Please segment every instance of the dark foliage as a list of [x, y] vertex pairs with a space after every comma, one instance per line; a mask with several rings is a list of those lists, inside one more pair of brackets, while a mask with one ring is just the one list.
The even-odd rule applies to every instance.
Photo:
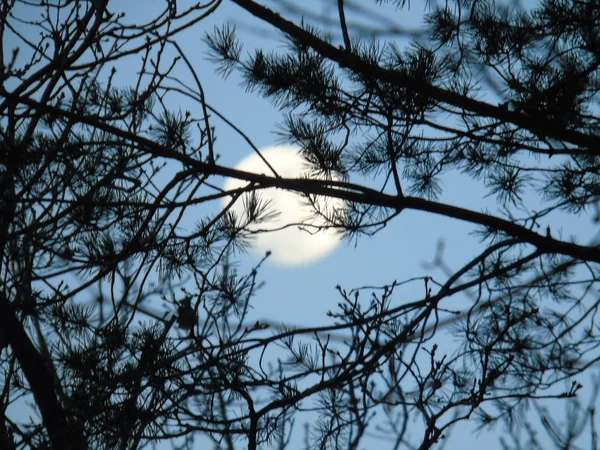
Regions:
[[[244, 48], [233, 26], [225, 24], [204, 37], [208, 55], [185, 55], [177, 40], [182, 32], [197, 27], [222, 4], [217, 0], [195, 3], [166, 0], [150, 20], [119, 13], [119, 2], [56, 0], [0, 2], [2, 54], [0, 97], [0, 449], [135, 449], [165, 440], [180, 448], [193, 448], [195, 439], [210, 438], [216, 448], [296, 448], [298, 421], [307, 410], [315, 420], [304, 429], [304, 448], [362, 449], [373, 435], [393, 449], [440, 448], [457, 422], [470, 421], [479, 427], [505, 426], [504, 449], [545, 448], [526, 409], [532, 408], [555, 448], [572, 449], [581, 438], [589, 448], [598, 448], [594, 404], [577, 399], [581, 378], [597, 372], [600, 342], [597, 316], [600, 263], [599, 242], [563, 237], [561, 227], [593, 217], [600, 199], [600, 4], [597, 0], [543, 1], [528, 7], [485, 0], [414, 4], [404, 1], [334, 1], [336, 21], [328, 21], [292, 1], [265, 2], [230, 0], [285, 38], [288, 46], [275, 52]], [[276, 213], [259, 195], [266, 186], [299, 192], [315, 205], [315, 195], [345, 200], [344, 209], [317, 212], [349, 239], [374, 234], [408, 210], [456, 219], [475, 227], [481, 252], [456, 271], [446, 267], [441, 251], [435, 258], [435, 273], [381, 287], [338, 288], [339, 308], [329, 312], [330, 326], [304, 329], [244, 321], [257, 288], [260, 265], [245, 275], [236, 270], [232, 260], [252, 243], [251, 226], [272, 219]], [[248, 89], [270, 99], [282, 112], [281, 137], [298, 145], [317, 178], [300, 180], [248, 173], [218, 164], [215, 117], [242, 133], [208, 104], [196, 67], [208, 59], [224, 77], [238, 75]], [[444, 180], [449, 176], [470, 178], [498, 203], [497, 213], [444, 203]], [[400, 18], [409, 7], [425, 9], [423, 31], [403, 30]], [[548, 411], [549, 402], [566, 402], [569, 420], [563, 430]], [[244, 180], [247, 186], [227, 193], [216, 186], [218, 175]], [[119, 64], [136, 64], [136, 82], [121, 86]], [[421, 288], [420, 297], [393, 301], [405, 285]], [[230, 205], [211, 215], [205, 205], [226, 197]], [[192, 113], [172, 106], [182, 99], [197, 106]], [[455, 310], [457, 295], [470, 298], [464, 310]], [[452, 338], [453, 352], [441, 351], [440, 342]], [[230, 206], [243, 201], [245, 215], [236, 214]], [[193, 84], [185, 84], [178, 70], [185, 71]], [[406, 432], [416, 420], [420, 434]]]

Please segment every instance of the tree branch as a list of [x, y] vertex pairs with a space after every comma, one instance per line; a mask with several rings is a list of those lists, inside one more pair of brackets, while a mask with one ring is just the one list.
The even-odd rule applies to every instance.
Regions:
[[344, 0], [338, 0], [338, 13], [339, 11], [340, 24], [344, 41], [345, 48], [348, 53], [352, 51], [351, 43], [346, 22], [344, 8]]
[[204, 162], [182, 153], [164, 147], [151, 140], [103, 122], [100, 117], [84, 116], [27, 98], [17, 96], [0, 89], [0, 94], [7, 96], [12, 100], [59, 117], [65, 117], [78, 123], [86, 124], [135, 143], [155, 156], [175, 160], [203, 175], [215, 175], [234, 178], [254, 183], [257, 190], [275, 187], [304, 194], [325, 196], [368, 205], [391, 208], [395, 210], [410, 209], [433, 213], [483, 226], [493, 231], [500, 231], [534, 246], [542, 253], [556, 253], [587, 261], [600, 263], [600, 249], [558, 240], [549, 235], [541, 235], [525, 227], [499, 217], [417, 197], [403, 197], [387, 194], [367, 187], [352, 183], [330, 180], [277, 178]]
[[542, 138], [550, 137], [560, 141], [566, 141], [586, 148], [586, 152], [595, 155], [600, 155], [600, 136], [588, 134], [573, 130], [567, 129], [550, 121], [531, 117], [524, 114], [477, 100], [430, 84], [422, 80], [410, 77], [397, 71], [386, 69], [376, 64], [367, 62], [353, 54], [330, 44], [282, 17], [273, 11], [251, 0], [231, 0], [235, 3], [253, 15], [277, 28], [305, 45], [310, 47], [324, 57], [369, 79], [377, 78], [386, 82], [420, 92], [437, 101], [474, 113], [479, 116], [493, 118], [505, 123], [511, 123], [523, 129], [528, 130]]
[[13, 308], [4, 294], [0, 291], [0, 328], [12, 350], [26, 378], [42, 417], [43, 423], [50, 437], [51, 445], [54, 450], [82, 450], [87, 448], [85, 437], [75, 424], [70, 421], [57, 396], [53, 376], [47, 365], [52, 363], [44, 358], [37, 350], [17, 317]]

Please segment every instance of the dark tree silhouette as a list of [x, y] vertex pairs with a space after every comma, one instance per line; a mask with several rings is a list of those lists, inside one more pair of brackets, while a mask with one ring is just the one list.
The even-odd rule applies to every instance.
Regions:
[[[1, 67], [0, 104], [0, 344], [1, 392], [0, 449], [134, 449], [167, 440], [176, 448], [191, 448], [199, 437], [212, 439], [215, 448], [298, 448], [297, 421], [305, 419], [304, 448], [361, 449], [374, 435], [388, 448], [425, 450], [448, 442], [453, 425], [467, 420], [483, 427], [503, 422], [510, 432], [501, 443], [506, 448], [544, 448], [524, 411], [532, 405], [556, 448], [572, 449], [579, 436], [598, 448], [593, 402], [561, 431], [543, 402], [577, 402], [583, 376], [597, 371], [600, 339], [597, 319], [600, 255], [597, 242], [562, 236], [563, 226], [596, 218], [600, 192], [600, 131], [599, 124], [600, 2], [550, 0], [529, 6], [480, 0], [437, 3], [331, 1], [335, 22], [291, 1], [229, 0], [287, 39], [288, 48], [272, 53], [255, 48], [246, 53], [229, 23], [204, 36], [209, 57], [225, 77], [236, 71], [249, 89], [271, 99], [283, 114], [282, 137], [300, 146], [316, 177], [302, 180], [248, 173], [219, 164], [214, 117], [253, 143], [207, 102], [197, 69], [205, 56], [184, 54], [177, 38], [188, 29], [196, 30], [223, 2], [195, 3], [167, 0], [152, 19], [120, 14], [118, 2], [54, 0], [0, 2]], [[268, 220], [275, 212], [259, 197], [262, 190], [272, 187], [297, 192], [315, 207], [315, 214], [350, 239], [374, 234], [409, 209], [474, 225], [482, 249], [459, 269], [449, 268], [440, 252], [421, 277], [374, 288], [338, 287], [339, 307], [329, 312], [330, 326], [302, 328], [245, 320], [252, 297], [257, 293], [259, 266], [243, 275], [232, 267], [232, 258], [251, 243], [250, 225]], [[442, 202], [443, 177], [450, 175], [478, 181], [483, 195], [495, 199], [495, 212]], [[408, 7], [425, 9], [423, 31], [403, 28], [401, 17]], [[119, 64], [138, 64], [134, 84], [120, 84]], [[343, 209], [318, 210], [317, 195], [345, 200]], [[401, 286], [422, 285], [421, 297], [394, 301]], [[217, 176], [247, 181], [246, 186], [225, 193]], [[230, 203], [214, 215], [206, 214], [205, 204], [226, 198]], [[193, 113], [171, 107], [181, 100], [196, 105]], [[463, 310], [455, 310], [455, 296], [470, 298]], [[244, 201], [245, 215], [235, 215], [230, 206]], [[453, 352], [438, 346], [452, 334]], [[186, 85], [177, 71], [185, 70], [194, 82]], [[406, 430], [414, 423], [421, 423], [418, 436]]]

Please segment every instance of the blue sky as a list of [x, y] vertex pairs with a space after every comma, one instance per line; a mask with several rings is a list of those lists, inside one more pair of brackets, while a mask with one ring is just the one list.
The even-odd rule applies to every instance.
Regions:
[[[266, 263], [260, 271], [258, 278], [266, 282], [254, 299], [250, 320], [262, 318], [291, 325], [313, 326], [329, 323], [326, 311], [335, 308], [340, 299], [335, 289], [338, 284], [348, 289], [364, 286], [378, 286], [419, 276], [428, 275], [444, 280], [443, 273], [424, 269], [421, 263], [433, 260], [438, 240], [443, 239], [445, 243], [445, 262], [452, 268], [457, 269], [480, 249], [476, 237], [469, 235], [475, 227], [458, 221], [414, 211], [406, 211], [373, 237], [362, 237], [357, 242], [343, 243], [328, 257], [310, 266], [288, 268]], [[202, 40], [204, 33], [226, 21], [237, 24], [240, 37], [246, 48], [283, 49], [281, 35], [253, 18], [226, 0], [213, 15], [179, 36], [177, 40], [195, 66], [205, 91], [207, 102], [247, 134], [259, 149], [277, 144], [279, 138], [275, 133], [282, 116], [270, 102], [246, 91], [235, 72], [228, 80], [223, 80], [216, 72], [216, 66], [206, 60], [206, 47]], [[444, 177], [443, 194], [439, 200], [478, 210], [486, 207], [493, 211], [498, 210], [494, 198], [483, 199], [483, 186], [461, 176]], [[222, 165], [234, 165], [252, 151], [239, 135], [215, 118], [218, 137], [216, 147]], [[468, 425], [459, 425], [452, 435], [446, 449], [454, 450], [484, 446], [489, 450], [499, 448], [497, 433], [473, 434]], [[398, 23], [412, 26], [423, 11], [423, 2], [412, 2], [412, 10], [396, 12], [392, 5], [385, 6], [386, 17], [398, 18]], [[149, 16], [153, 7], [162, 7], [164, 2], [136, 0], [126, 3], [128, 19], [134, 21], [147, 12]], [[592, 225], [591, 216], [564, 225], [569, 233], [577, 233], [582, 243], [586, 242], [598, 229]], [[400, 291], [395, 300], [398, 304], [422, 298], [423, 283], [416, 283]], [[133, 78], [140, 57], [131, 57], [131, 66], [119, 63], [117, 80], [125, 86]], [[301, 3], [308, 8], [314, 4], [314, 13], [336, 20], [336, 9], [322, 5], [322, 0], [308, 0]], [[256, 255], [239, 255], [239, 270], [242, 272], [257, 263]], [[193, 111], [200, 106], [182, 101], [172, 105]], [[469, 301], [463, 297], [452, 300], [452, 306], [458, 308]], [[192, 81], [188, 72], [182, 69], [178, 74], [184, 81]], [[216, 201], [206, 212], [215, 212], [221, 205]], [[289, 448], [299, 448], [299, 443]]]
[[[331, 256], [308, 267], [285, 268], [267, 264], [261, 269], [259, 277], [266, 282], [254, 300], [252, 316], [290, 324], [311, 326], [329, 322], [324, 312], [334, 308], [340, 299], [334, 287], [338, 284], [348, 289], [366, 285], [377, 286], [424, 275], [430, 275], [444, 279], [440, 272], [423, 270], [422, 263], [433, 259], [439, 238], [445, 241], [445, 262], [455, 270], [481, 249], [476, 238], [470, 234], [475, 229], [471, 225], [441, 217], [413, 211], [406, 211], [373, 237], [362, 237], [356, 242], [342, 244]], [[213, 67], [207, 64], [199, 66], [208, 101], [250, 136], [259, 149], [275, 144], [279, 138], [273, 133], [282, 116], [269, 102], [245, 91], [235, 73], [226, 81], [214, 76]], [[210, 29], [212, 24], [227, 20], [236, 24], [241, 39], [248, 50], [254, 47], [282, 49], [282, 37], [226, 1], [217, 13], [198, 28]], [[483, 198], [483, 186], [455, 173], [445, 178], [441, 200], [477, 210], [485, 208], [497, 212], [498, 208], [494, 198]], [[494, 432], [474, 433], [470, 424], [464, 423], [456, 427], [445, 449], [451, 450], [484, 446], [490, 450], [500, 448], [498, 440], [501, 427]], [[218, 151], [221, 155], [223, 164], [234, 164], [251, 151], [241, 139], [221, 126], [218, 131]], [[597, 230], [588, 216], [565, 224], [563, 216], [564, 234], [576, 233], [581, 242], [586, 242]], [[423, 2], [412, 2], [411, 12], [397, 12], [388, 4], [385, 16], [398, 18], [401, 25], [414, 26], [423, 9]], [[416, 283], [401, 291], [394, 299], [399, 303], [422, 297], [422, 284]], [[317, 5], [311, 10], [336, 21], [336, 9], [322, 6], [322, 1], [302, 2], [308, 11], [311, 4]], [[257, 261], [254, 255], [240, 257], [240, 271]], [[459, 308], [462, 302], [469, 302], [463, 296], [452, 300], [452, 306]], [[198, 36], [189, 37], [189, 45], [195, 49]], [[418, 438], [419, 423], [414, 423], [413, 438]], [[558, 417], [562, 417], [562, 405], [559, 406]], [[200, 51], [194, 50], [199, 59], [203, 56]]]

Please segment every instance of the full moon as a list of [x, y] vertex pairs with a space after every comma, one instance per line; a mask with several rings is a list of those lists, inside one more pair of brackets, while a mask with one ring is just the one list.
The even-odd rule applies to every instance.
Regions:
[[[249, 226], [250, 231], [269, 230], [254, 235], [251, 251], [261, 256], [267, 251], [271, 252], [270, 262], [283, 266], [298, 266], [311, 264], [329, 255], [340, 242], [340, 235], [333, 229], [319, 229], [315, 227], [326, 225], [326, 220], [322, 217], [315, 217], [313, 207], [307, 203], [306, 199], [295, 193], [273, 188], [256, 191], [262, 202], [268, 201], [270, 205], [269, 210], [280, 214], [267, 222]], [[301, 158], [298, 148], [291, 146], [275, 146], [259, 150], [262, 155], [282, 178], [305, 178], [309, 172], [308, 164]], [[274, 175], [258, 154], [254, 153], [244, 159], [236, 166], [238, 170], [260, 174]], [[317, 198], [316, 202], [321, 210], [330, 211], [342, 209], [344, 205], [344, 200]], [[232, 207], [239, 221], [247, 221], [247, 216], [244, 210], [244, 197], [250, 194], [243, 194]], [[228, 178], [223, 189], [228, 190], [236, 189], [248, 185], [246, 181]], [[224, 197], [223, 207], [231, 201], [231, 197]]]

